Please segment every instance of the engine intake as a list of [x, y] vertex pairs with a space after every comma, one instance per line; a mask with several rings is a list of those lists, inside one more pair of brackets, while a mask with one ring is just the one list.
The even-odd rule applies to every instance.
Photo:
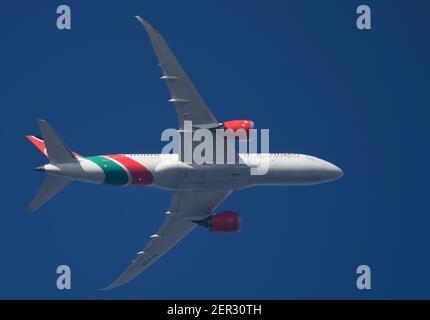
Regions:
[[229, 211], [224, 211], [223, 213], [217, 214], [212, 215], [205, 219], [200, 221], [195, 222], [205, 227], [214, 232], [237, 232], [241, 230], [241, 219], [239, 214], [235, 212]]

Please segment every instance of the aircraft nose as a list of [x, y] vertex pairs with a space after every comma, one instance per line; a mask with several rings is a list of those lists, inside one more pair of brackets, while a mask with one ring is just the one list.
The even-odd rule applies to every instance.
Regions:
[[329, 181], [338, 179], [342, 177], [343, 176], [343, 172], [340, 168], [333, 164], [325, 161], [324, 166], [325, 168], [323, 176], [324, 176], [324, 180]]

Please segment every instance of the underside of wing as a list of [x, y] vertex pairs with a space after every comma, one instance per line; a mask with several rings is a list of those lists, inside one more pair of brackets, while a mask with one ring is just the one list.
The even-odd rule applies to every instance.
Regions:
[[215, 208], [230, 194], [230, 191], [179, 191], [174, 193], [169, 209], [166, 213], [166, 217], [164, 222], [156, 234], [151, 236], [151, 240], [145, 248], [139, 252], [136, 258], [122, 274], [110, 285], [102, 290], [107, 290], [118, 287], [130, 281], [147, 268], [193, 230], [196, 225], [193, 221], [197, 221], [205, 218], [210, 215]]
[[179, 129], [183, 129], [184, 121], [187, 120], [192, 121], [194, 125], [214, 126], [218, 124], [217, 120], [211, 112], [208, 107], [172, 52], [160, 33], [141, 17], [135, 16], [144, 27], [148, 34], [163, 73], [161, 79], [166, 81], [171, 97], [169, 101], [175, 105], [179, 124]]

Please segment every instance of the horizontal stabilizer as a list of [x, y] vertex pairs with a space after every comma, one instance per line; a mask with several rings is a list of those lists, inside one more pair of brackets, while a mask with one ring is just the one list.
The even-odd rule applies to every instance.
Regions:
[[48, 175], [46, 179], [37, 193], [27, 208], [27, 212], [32, 212], [38, 209], [54, 196], [70, 184], [73, 180], [66, 178], [61, 177], [52, 175]]

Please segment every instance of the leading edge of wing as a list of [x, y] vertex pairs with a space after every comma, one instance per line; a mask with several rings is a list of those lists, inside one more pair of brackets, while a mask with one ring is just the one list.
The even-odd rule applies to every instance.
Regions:
[[186, 119], [197, 125], [209, 125], [218, 124], [218, 122], [186, 73], [161, 34], [155, 29], [145, 20], [139, 16], [135, 16], [138, 21], [143, 25], [148, 35], [162, 71], [162, 75], [161, 79], [165, 80], [171, 97], [169, 101], [175, 105], [180, 129], [183, 129], [183, 123]]

